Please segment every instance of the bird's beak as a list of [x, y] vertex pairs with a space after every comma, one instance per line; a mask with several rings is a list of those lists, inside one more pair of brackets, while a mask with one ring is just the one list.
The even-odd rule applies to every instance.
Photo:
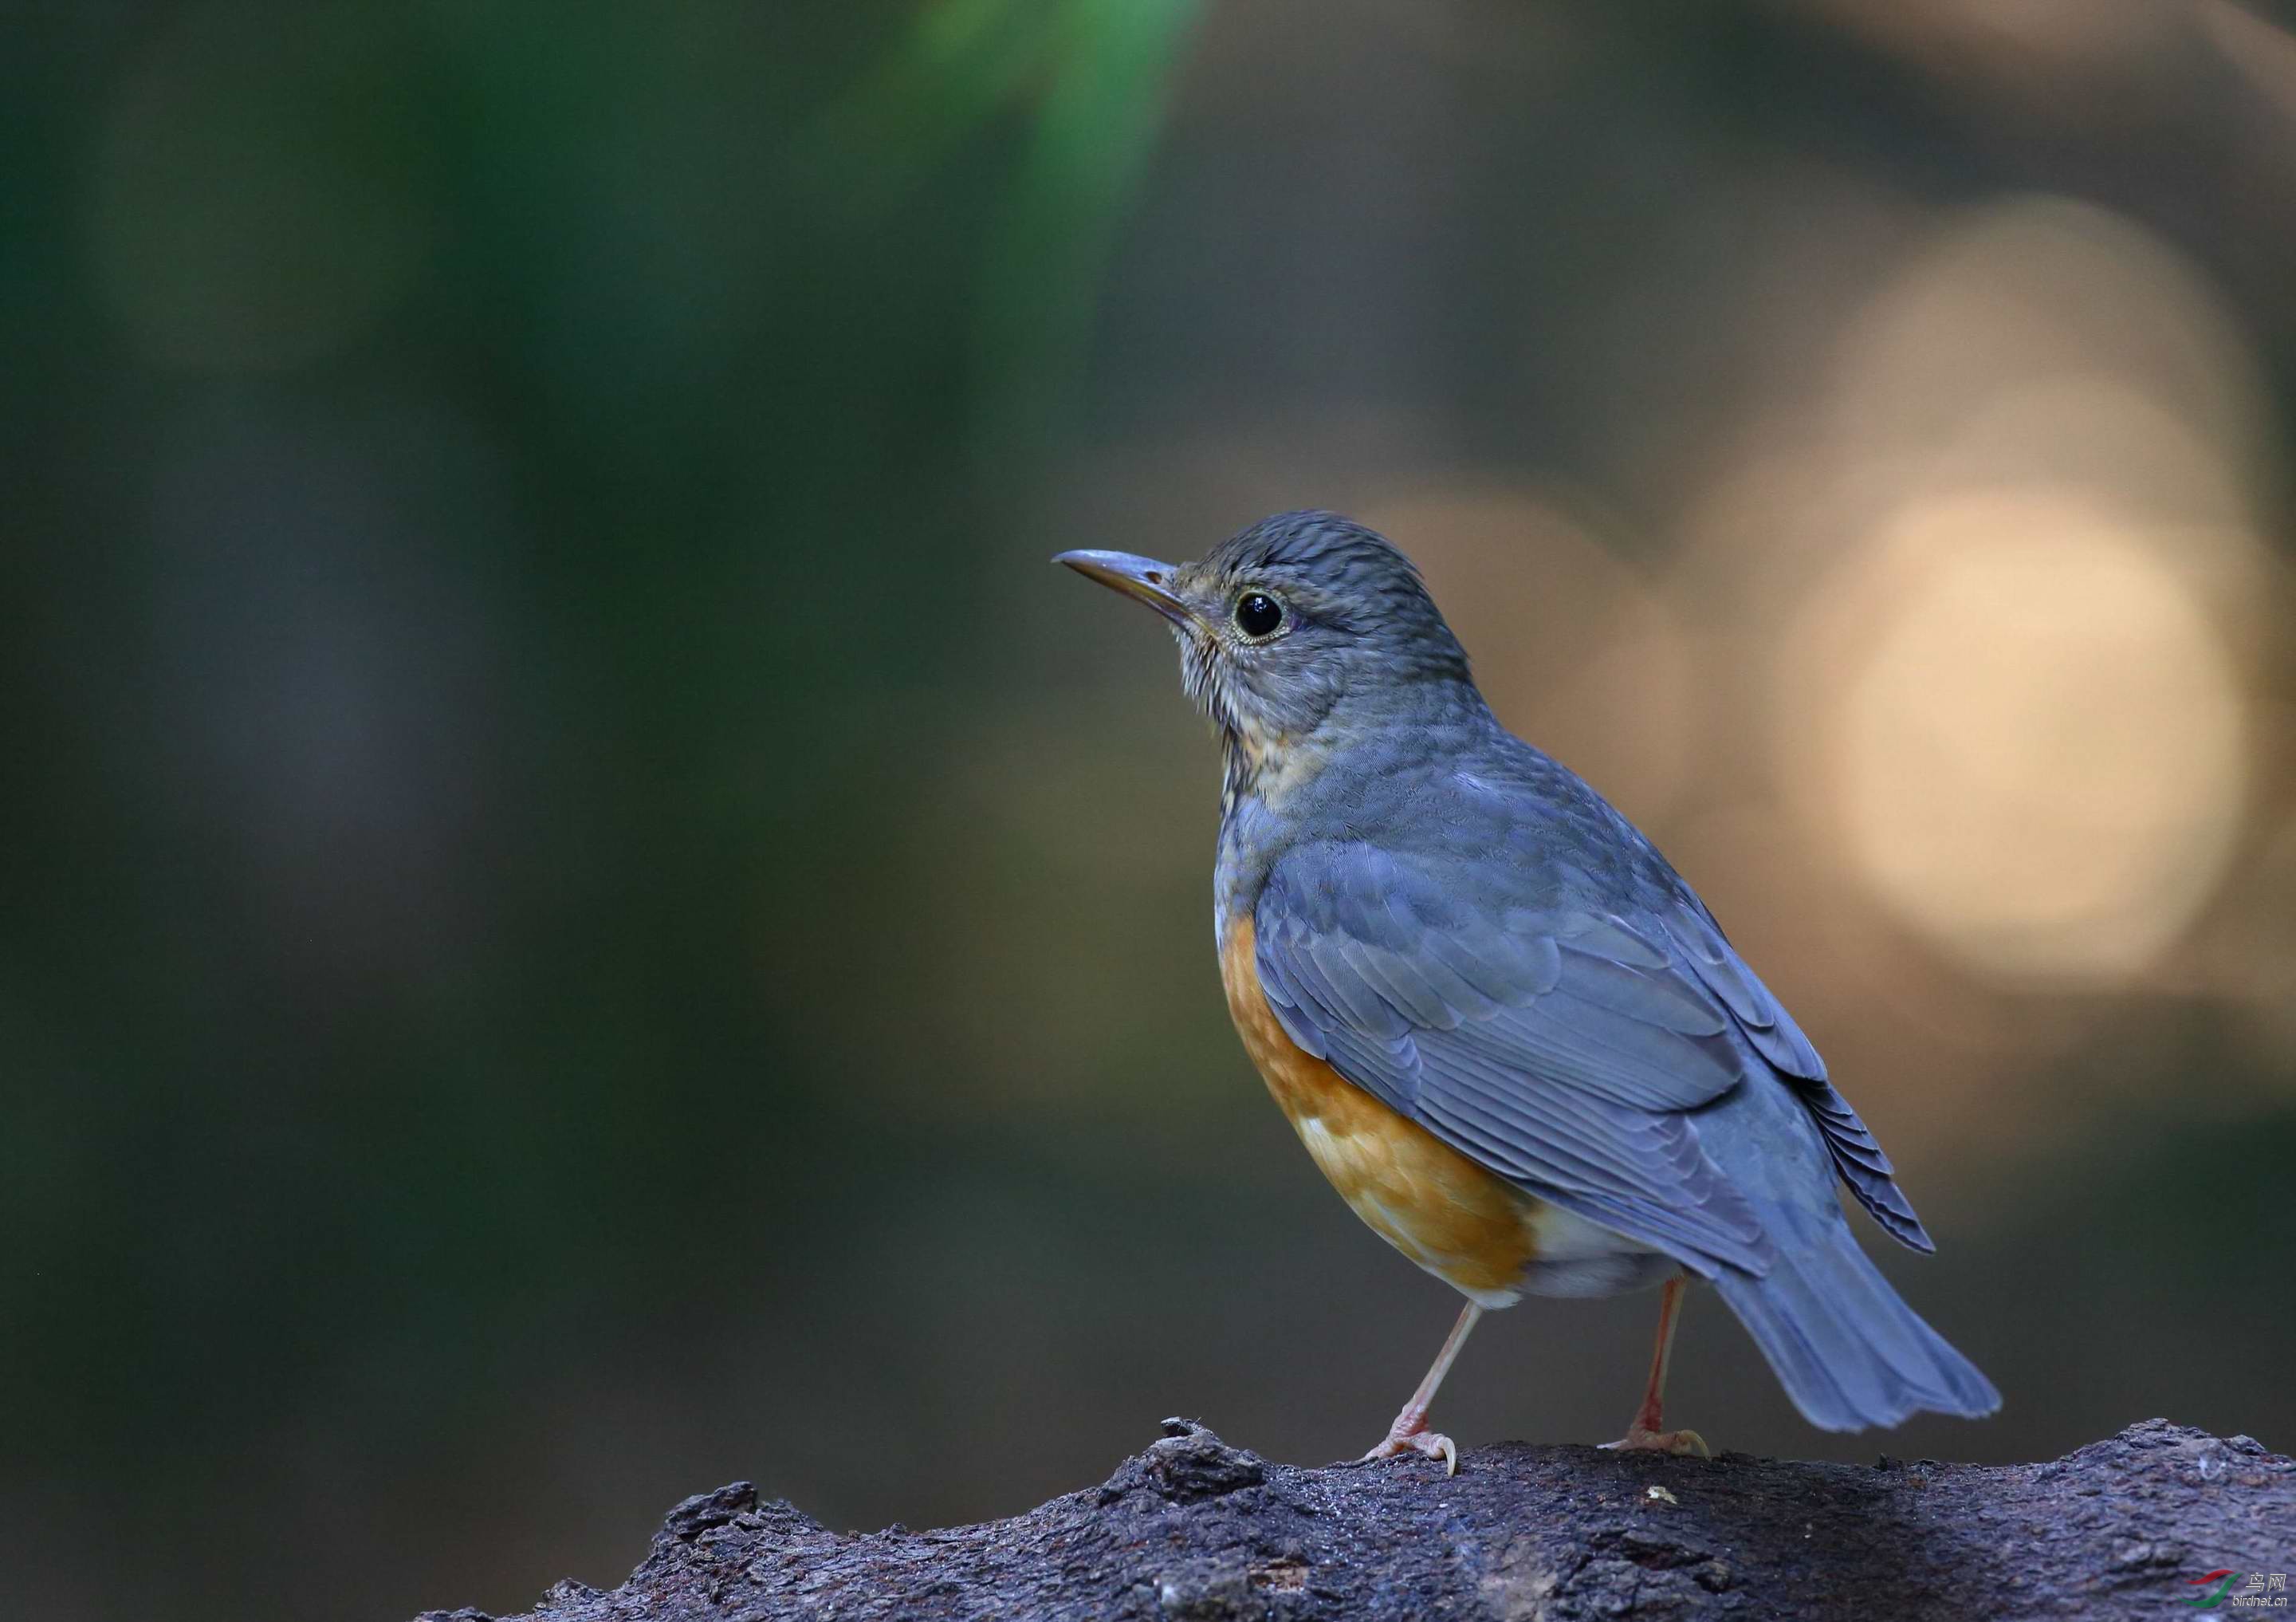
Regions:
[[1107, 550], [1072, 550], [1057, 555], [1052, 561], [1066, 565], [1087, 578], [1150, 605], [1176, 625], [1189, 627], [1198, 626], [1201, 617], [1168, 587], [1175, 570], [1173, 565], [1144, 557]]

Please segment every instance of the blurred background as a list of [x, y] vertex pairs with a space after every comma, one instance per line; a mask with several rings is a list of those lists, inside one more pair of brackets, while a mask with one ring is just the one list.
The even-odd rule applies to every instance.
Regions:
[[[1046, 562], [1078, 544], [1186, 557], [1271, 509], [1329, 505], [1382, 526], [1421, 560], [1504, 718], [1609, 792], [1697, 883], [1893, 1152], [1942, 1252], [1884, 1265], [2008, 1396], [1998, 1420], [1838, 1438], [1806, 1428], [1718, 1305], [1693, 1300], [1669, 1411], [1729, 1448], [1816, 1457], [2047, 1458], [2150, 1414], [2296, 1443], [2296, 696], [2288, 438], [2296, 391], [2296, 14], [2234, 0], [1029, 1], [17, 4], [0, 11], [0, 1563], [14, 1614], [45, 1618], [405, 1618], [427, 1605], [523, 1609], [556, 1577], [618, 1582], [672, 1501], [740, 1476], [840, 1527], [983, 1519], [1096, 1481], [1177, 1412], [1282, 1461], [1350, 1457], [1376, 1438], [1445, 1333], [1456, 1301], [1359, 1227], [1300, 1153], [1227, 1028], [1207, 927], [1218, 767], [1160, 626]], [[1479, 1333], [1438, 1415], [1464, 1442], [1615, 1437], [1639, 1392], [1653, 1301], [1530, 1302]]]

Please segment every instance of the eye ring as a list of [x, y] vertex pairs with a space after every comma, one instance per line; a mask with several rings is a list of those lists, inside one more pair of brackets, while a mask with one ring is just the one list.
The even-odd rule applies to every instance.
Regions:
[[1284, 616], [1281, 605], [1265, 592], [1246, 592], [1236, 600], [1233, 615], [1235, 624], [1247, 636], [1257, 639], [1271, 636], [1283, 626]]

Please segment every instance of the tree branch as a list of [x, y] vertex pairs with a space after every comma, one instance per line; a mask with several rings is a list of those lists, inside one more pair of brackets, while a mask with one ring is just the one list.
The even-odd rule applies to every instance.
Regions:
[[[2239, 1616], [2246, 1574], [2296, 1567], [2296, 1464], [2245, 1437], [2224, 1440], [2155, 1419], [2051, 1463], [2004, 1467], [1882, 1461], [1877, 1467], [1763, 1461], [1734, 1453], [1711, 1461], [1507, 1443], [1465, 1454], [1456, 1479], [1425, 1459], [1308, 1470], [1270, 1464], [1183, 1420], [1099, 1487], [1066, 1495], [1009, 1520], [938, 1531], [838, 1534], [742, 1482], [677, 1505], [630, 1580], [610, 1593], [562, 1582], [526, 1622], [749, 1622], [759, 1618], [2167, 1618], [2173, 1603], [2208, 1593], [2190, 1580], [2218, 1568], [2239, 1573], [2218, 1613]], [[492, 1622], [465, 1610], [427, 1613], [421, 1622]]]

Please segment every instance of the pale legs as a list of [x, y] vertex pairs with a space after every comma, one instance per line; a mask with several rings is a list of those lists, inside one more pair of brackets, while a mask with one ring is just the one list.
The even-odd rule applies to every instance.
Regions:
[[1685, 1280], [1678, 1275], [1662, 1286], [1660, 1321], [1647, 1387], [1639, 1411], [1624, 1438], [1603, 1445], [1610, 1449], [1660, 1452], [1711, 1456], [1704, 1439], [1693, 1430], [1661, 1431], [1662, 1400]]
[[1447, 1476], [1457, 1473], [1457, 1453], [1451, 1437], [1426, 1429], [1425, 1421], [1433, 1399], [1448, 1370], [1485, 1309], [1472, 1301], [1468, 1301], [1426, 1376], [1394, 1420], [1385, 1439], [1362, 1457], [1365, 1462], [1414, 1451], [1445, 1461]]

